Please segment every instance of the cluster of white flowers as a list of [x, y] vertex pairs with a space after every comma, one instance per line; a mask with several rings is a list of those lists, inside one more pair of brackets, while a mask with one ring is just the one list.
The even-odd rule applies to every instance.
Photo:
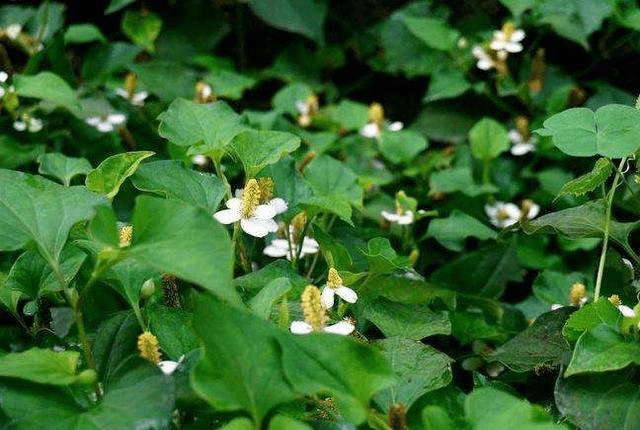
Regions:
[[307, 236], [303, 236], [302, 243], [298, 246], [296, 239], [296, 232], [294, 226], [290, 224], [288, 238], [281, 239], [279, 238], [274, 239], [264, 248], [263, 253], [268, 256], [276, 258], [285, 257], [291, 261], [295, 256], [304, 257], [305, 255], [318, 253], [319, 245], [316, 240]]
[[23, 131], [27, 130], [32, 133], [36, 133], [42, 130], [43, 126], [43, 122], [39, 119], [33, 117], [27, 114], [23, 114], [20, 118], [13, 123], [13, 128], [18, 131]]
[[527, 153], [535, 150], [538, 141], [536, 137], [531, 134], [526, 141], [518, 130], [514, 129], [509, 131], [508, 136], [512, 144], [510, 151], [512, 155], [519, 156], [523, 155]]
[[143, 106], [145, 100], [148, 96], [148, 91], [130, 92], [123, 88], [117, 88], [115, 92], [118, 95], [124, 98], [129, 100], [132, 105], [137, 106]]
[[372, 103], [369, 108], [368, 121], [360, 130], [360, 135], [369, 138], [379, 138], [386, 127], [388, 131], [394, 132], [402, 130], [404, 126], [402, 122], [396, 121], [389, 124], [385, 120], [383, 107], [378, 103]]
[[485, 211], [490, 220], [493, 225], [499, 228], [505, 228], [514, 225], [522, 219], [532, 219], [537, 216], [540, 210], [540, 207], [532, 201], [527, 199], [522, 202], [521, 207], [519, 207], [513, 203], [507, 203], [498, 201], [491, 204], [485, 204]]
[[278, 224], [272, 219], [277, 215], [287, 210], [287, 204], [282, 198], [277, 198], [271, 199], [261, 188], [256, 179], [250, 179], [243, 190], [236, 190], [236, 197], [229, 199], [226, 203], [227, 209], [219, 211], [214, 214], [215, 219], [224, 224], [228, 224], [240, 221], [241, 227], [246, 233], [256, 237], [263, 237], [278, 230]]
[[113, 114], [109, 114], [98, 116], [94, 116], [86, 118], [85, 121], [88, 124], [94, 127], [99, 131], [105, 133], [110, 132], [114, 130], [116, 125], [123, 124], [126, 120], [126, 115], [119, 113], [115, 113]]
[[490, 51], [476, 44], [472, 49], [472, 54], [477, 60], [477, 67], [483, 70], [488, 70], [492, 68], [500, 69], [502, 67], [500, 63], [504, 63], [509, 53], [517, 53], [522, 51], [523, 47], [521, 43], [525, 36], [525, 32], [520, 29], [516, 29], [512, 23], [508, 22], [503, 25], [502, 30], [496, 30], [492, 39], [489, 44]]
[[400, 225], [408, 225], [413, 223], [414, 219], [414, 215], [412, 211], [408, 210], [404, 211], [402, 210], [395, 212], [397, 213], [390, 212], [383, 210], [380, 215], [386, 220], [390, 222], [396, 223]]

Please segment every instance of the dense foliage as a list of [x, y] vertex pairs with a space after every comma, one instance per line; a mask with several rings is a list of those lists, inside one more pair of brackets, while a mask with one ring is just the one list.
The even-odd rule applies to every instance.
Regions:
[[14, 2], [0, 6], [0, 425], [9, 429], [227, 429], [525, 430], [562, 429], [636, 429], [640, 424], [640, 310], [636, 272], [640, 183], [636, 154], [640, 147], [640, 113], [633, 94], [640, 86], [635, 66], [640, 50], [640, 9], [630, 0], [343, 1], [309, 0], [193, 0], [153, 2], [113, 0], [80, 6], [50, 1]]

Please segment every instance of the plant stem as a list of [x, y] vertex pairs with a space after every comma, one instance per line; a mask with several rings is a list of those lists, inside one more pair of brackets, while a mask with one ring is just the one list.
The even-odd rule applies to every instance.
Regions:
[[226, 196], [227, 199], [231, 199], [233, 197], [231, 192], [231, 188], [229, 183], [226, 177], [222, 171], [221, 165], [219, 160], [215, 157], [213, 157], [212, 160], [213, 162], [216, 175], [222, 180], [225, 188], [225, 192]]
[[611, 188], [607, 196], [607, 200], [605, 203], [605, 212], [604, 227], [602, 248], [600, 258], [597, 275], [594, 296], [594, 302], [599, 299], [604, 269], [608, 244], [611, 216], [611, 211], [616, 188], [617, 188], [618, 182], [621, 176], [621, 171], [627, 159], [625, 156], [621, 161], [616, 172]]

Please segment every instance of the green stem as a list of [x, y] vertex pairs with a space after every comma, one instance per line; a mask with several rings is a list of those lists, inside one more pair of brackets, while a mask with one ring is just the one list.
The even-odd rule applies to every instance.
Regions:
[[484, 160], [483, 165], [482, 177], [483, 185], [488, 186], [486, 185], [490, 185], [490, 164], [489, 160]]
[[600, 258], [597, 275], [594, 296], [594, 302], [599, 299], [604, 269], [608, 244], [611, 217], [611, 213], [614, 195], [621, 175], [621, 171], [627, 159], [625, 156], [621, 161], [616, 172], [611, 188], [608, 194], [605, 209], [604, 227], [602, 248]]
[[231, 199], [233, 196], [231, 192], [231, 188], [229, 183], [226, 177], [222, 171], [221, 165], [219, 159], [218, 161], [217, 157], [213, 157], [212, 159], [214, 166], [215, 171], [217, 176], [222, 180], [225, 188], [225, 192], [227, 199]]
[[243, 242], [241, 238], [241, 230], [240, 223], [236, 222], [234, 225], [234, 229], [232, 239], [232, 244], [234, 251], [234, 255], [237, 255], [240, 261], [241, 266], [246, 273], [251, 273], [251, 268], [247, 256], [246, 250]]

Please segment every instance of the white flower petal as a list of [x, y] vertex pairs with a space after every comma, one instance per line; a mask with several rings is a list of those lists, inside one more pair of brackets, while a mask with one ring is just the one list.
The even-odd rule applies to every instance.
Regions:
[[29, 132], [35, 133], [41, 131], [43, 127], [43, 124], [41, 120], [36, 118], [31, 118], [29, 122], [28, 128]]
[[283, 239], [274, 239], [269, 245], [264, 248], [263, 253], [268, 256], [276, 258], [283, 257], [288, 257], [289, 253], [289, 248], [287, 245], [287, 241]]
[[522, 29], [518, 29], [514, 31], [511, 36], [511, 41], [514, 42], [518, 42], [522, 41], [525, 37], [525, 33]]
[[2, 98], [4, 96], [5, 92], [4, 88], [0, 87], [0, 98]]
[[117, 88], [115, 91], [116, 94], [124, 98], [128, 98], [129, 96], [129, 92], [123, 88]]
[[113, 125], [109, 122], [105, 121], [101, 121], [96, 124], [96, 126], [97, 130], [104, 133], [113, 131], [114, 129]]
[[240, 209], [242, 205], [242, 200], [239, 198], [234, 197], [226, 201], [225, 205], [226, 203], [227, 208], [236, 210], [240, 210]]
[[540, 206], [534, 203], [530, 206], [527, 216], [527, 219], [532, 219], [536, 217], [539, 214], [540, 210]]
[[382, 210], [384, 211], [381, 211], [381, 216], [385, 219], [391, 222], [397, 222], [399, 216], [395, 213], [390, 212], [386, 211]]
[[508, 133], [508, 139], [514, 144], [516, 144], [524, 142], [524, 140], [521, 134], [515, 129], [511, 129]]
[[301, 252], [301, 256], [304, 254], [312, 254], [318, 252], [319, 248], [319, 244], [318, 243], [315, 239], [305, 236], [303, 239]]
[[298, 111], [301, 115], [307, 115], [309, 112], [309, 106], [303, 101], [298, 100], [297, 102], [296, 100], [296, 107]]
[[22, 29], [22, 25], [20, 24], [13, 24], [6, 27], [5, 32], [10, 39], [15, 40], [21, 31]]
[[8, 78], [8, 74], [6, 72], [2, 71], [0, 71], [0, 82], [6, 82]]
[[125, 122], [126, 118], [127, 117], [123, 114], [118, 113], [114, 114], [110, 114], [107, 116], [107, 120], [110, 124], [115, 125]]
[[258, 205], [255, 209], [252, 216], [253, 218], [264, 219], [264, 220], [273, 218], [276, 214], [276, 212], [275, 208], [267, 204], [263, 205]]
[[241, 215], [239, 211], [234, 209], [226, 209], [217, 212], [213, 215], [215, 219], [219, 222], [224, 224], [228, 224], [236, 222], [241, 219]]
[[323, 305], [326, 309], [330, 309], [334, 304], [334, 300], [335, 290], [325, 285], [321, 293], [321, 301]]
[[344, 300], [350, 303], [354, 303], [357, 301], [358, 297], [355, 291], [347, 287], [343, 286], [336, 288], [335, 293]]
[[519, 43], [515, 42], [510, 42], [505, 44], [504, 50], [508, 52], [515, 53], [521, 52], [523, 50], [523, 46]]
[[388, 130], [391, 131], [398, 131], [402, 130], [404, 126], [402, 122], [398, 121], [392, 123], [388, 126]]
[[303, 321], [293, 321], [290, 326], [290, 331], [295, 334], [308, 334], [312, 332], [313, 328], [307, 323]]
[[141, 91], [137, 93], [132, 97], [131, 102], [132, 104], [137, 106], [141, 106], [144, 104], [144, 100], [148, 97], [148, 92], [144, 91]]
[[377, 124], [373, 122], [370, 122], [363, 126], [360, 131], [360, 134], [365, 137], [371, 138], [375, 138], [379, 137], [381, 133], [379, 128]]
[[534, 145], [530, 143], [517, 143], [511, 146], [510, 150], [511, 154], [516, 156], [520, 156], [533, 151], [535, 150], [535, 145]]
[[13, 124], [13, 128], [18, 131], [22, 131], [26, 130], [27, 126], [25, 122], [21, 121], [15, 121]]
[[487, 58], [483, 58], [478, 60], [477, 64], [476, 64], [479, 69], [484, 70], [488, 70], [494, 67], [494, 64], [492, 60]]
[[336, 334], [344, 335], [348, 335], [352, 333], [355, 329], [354, 325], [347, 321], [341, 321], [337, 323], [322, 329], [326, 332]]
[[201, 154], [196, 154], [198, 155], [194, 155], [191, 160], [192, 164], [196, 165], [197, 166], [204, 166], [206, 165], [208, 161], [206, 156]]
[[407, 225], [413, 223], [414, 217], [413, 219], [413, 214], [411, 211], [407, 211], [403, 214], [398, 216], [398, 220], [397, 221], [399, 225]]
[[551, 310], [555, 310], [565, 307], [561, 304], [552, 304], [551, 306]]
[[624, 305], [619, 305], [618, 308], [622, 315], [626, 317], [635, 317], [636, 315], [635, 311], [629, 307]]
[[179, 362], [172, 361], [166, 360], [168, 361], [161, 361], [158, 365], [163, 373], [167, 375], [171, 375], [177, 368], [179, 366]]
[[275, 198], [271, 200], [267, 203], [267, 204], [274, 209], [276, 214], [280, 214], [285, 212], [288, 208], [288, 204], [281, 198]]
[[[261, 219], [253, 217], [248, 219], [240, 219], [240, 224], [243, 230], [248, 234], [255, 237], [263, 237], [270, 233], [270, 232], [277, 231], [277, 224], [273, 220], [267, 219]], [[276, 225], [274, 231], [271, 224], [269, 221]]]
[[102, 122], [101, 118], [97, 116], [93, 116], [95, 117], [89, 117], [85, 119], [85, 122], [90, 125], [95, 127], [99, 126], [97, 125]]

